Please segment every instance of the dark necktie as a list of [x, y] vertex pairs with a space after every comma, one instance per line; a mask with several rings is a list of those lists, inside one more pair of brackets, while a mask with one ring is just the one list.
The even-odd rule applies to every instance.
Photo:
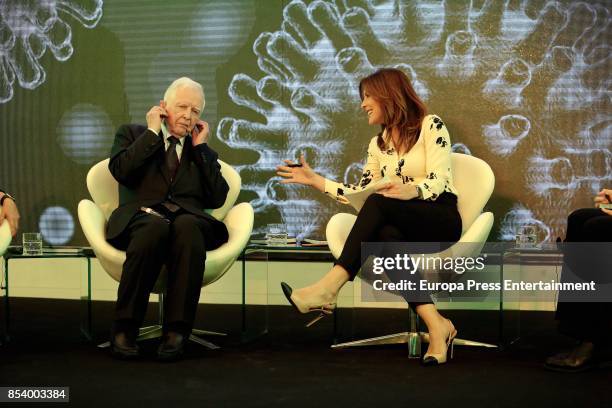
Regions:
[[[179, 166], [179, 160], [178, 155], [176, 151], [176, 147], [179, 142], [178, 138], [172, 136], [168, 137], [169, 146], [166, 152], [165, 158], [169, 173], [171, 182], [173, 181]], [[173, 214], [181, 208], [176, 204], [171, 201], [172, 197], [171, 195], [161, 204]]]
[[176, 137], [171, 136], [167, 139], [170, 145], [166, 151], [166, 164], [168, 168], [171, 181], [174, 179], [177, 170], [179, 166], [179, 159], [176, 150], [176, 146], [179, 141]]

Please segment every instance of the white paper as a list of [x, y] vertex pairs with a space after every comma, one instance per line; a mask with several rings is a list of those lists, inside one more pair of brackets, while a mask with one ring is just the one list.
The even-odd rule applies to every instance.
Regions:
[[371, 194], [375, 193], [380, 186], [391, 182], [390, 177], [386, 176], [381, 179], [371, 183], [367, 185], [365, 189], [360, 190], [344, 189], [344, 195], [352, 206], [358, 211], [362, 208], [366, 200]]

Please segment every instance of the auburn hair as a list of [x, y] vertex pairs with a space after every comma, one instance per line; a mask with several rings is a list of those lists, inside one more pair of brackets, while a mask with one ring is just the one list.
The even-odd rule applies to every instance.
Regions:
[[403, 71], [393, 68], [383, 68], [362, 79], [359, 84], [360, 97], [363, 101], [365, 91], [383, 106], [383, 118], [382, 131], [378, 134], [377, 143], [379, 148], [384, 151], [388, 149], [388, 140], [384, 140], [383, 134], [386, 129], [389, 140], [391, 136], [391, 129], [398, 128], [400, 137], [399, 146], [395, 146], [399, 153], [407, 152], [413, 147], [419, 137], [422, 122], [427, 112], [427, 107], [416, 93], [408, 77]]

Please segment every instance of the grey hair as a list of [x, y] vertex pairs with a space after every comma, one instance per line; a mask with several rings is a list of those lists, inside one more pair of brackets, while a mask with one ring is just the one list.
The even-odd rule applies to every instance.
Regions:
[[192, 88], [200, 91], [202, 96], [202, 104], [201, 108], [203, 111], [205, 104], [205, 99], [204, 92], [203, 88], [201, 84], [187, 77], [180, 77], [171, 83], [167, 89], [164, 94], [164, 100], [167, 102], [175, 97], [176, 93], [179, 88], [186, 87]]

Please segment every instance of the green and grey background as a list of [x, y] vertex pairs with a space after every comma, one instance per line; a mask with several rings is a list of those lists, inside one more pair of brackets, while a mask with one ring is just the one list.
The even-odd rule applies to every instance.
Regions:
[[125, 122], [144, 123], [145, 112], [161, 98], [166, 87], [176, 77], [187, 75], [204, 84], [207, 102], [203, 117], [212, 125], [211, 144], [224, 160], [239, 169], [243, 180], [242, 201], [250, 201], [256, 209], [256, 230], [269, 223], [284, 222], [295, 235], [323, 238], [326, 221], [336, 212], [351, 210], [314, 191], [298, 186], [280, 185], [273, 169], [284, 158], [296, 159], [302, 152], [317, 171], [338, 181], [352, 182], [359, 178], [368, 141], [376, 132], [359, 110], [358, 79], [385, 65], [404, 69], [431, 110], [446, 122], [455, 150], [479, 157], [491, 164], [496, 176], [496, 189], [488, 207], [497, 217], [491, 240], [513, 239], [516, 226], [529, 222], [541, 226], [543, 240], [564, 235], [566, 217], [572, 209], [591, 205], [591, 198], [600, 188], [612, 186], [612, 147], [610, 101], [611, 5], [609, 1], [475, 0], [420, 1], [376, 0], [283, 1], [279, 0], [137, 1], [115, 0], [0, 0], [0, 186], [17, 196], [22, 217], [22, 231], [40, 230], [50, 244], [84, 244], [76, 212], [78, 200], [88, 197], [84, 179], [90, 166], [108, 156], [115, 129]]

